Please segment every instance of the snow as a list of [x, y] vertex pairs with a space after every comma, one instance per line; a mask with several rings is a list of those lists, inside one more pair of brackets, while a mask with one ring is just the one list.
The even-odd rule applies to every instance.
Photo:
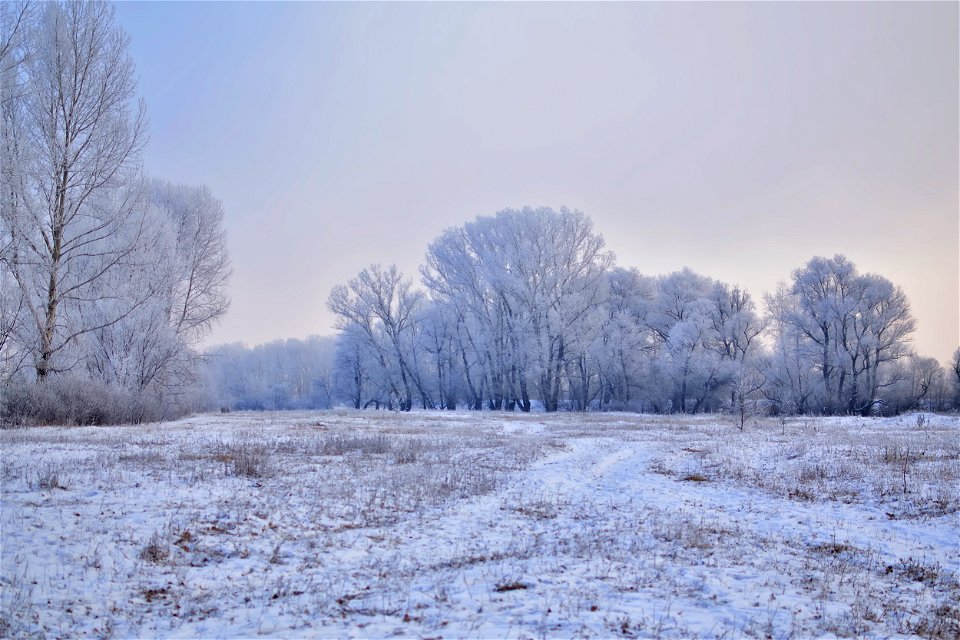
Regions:
[[941, 416], [876, 420], [829, 418], [758, 422], [741, 431], [725, 418], [578, 414], [319, 412], [209, 415], [169, 424], [110, 428], [44, 428], [2, 431], [2, 551], [0, 636], [272, 637], [627, 637], [956, 636], [960, 630], [959, 419]]

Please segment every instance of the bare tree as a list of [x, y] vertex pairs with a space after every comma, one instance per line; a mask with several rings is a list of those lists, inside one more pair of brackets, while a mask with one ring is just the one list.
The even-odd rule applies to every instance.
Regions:
[[18, 1], [13, 1], [0, 4], [0, 73], [3, 77], [4, 89], [3, 102], [23, 96], [24, 88], [21, 76], [22, 66], [30, 54], [26, 33], [33, 19], [35, 12], [35, 8], [30, 2]]
[[952, 389], [952, 396], [953, 408], [960, 411], [960, 347], [954, 351], [949, 368], [949, 372]]
[[814, 410], [811, 405], [820, 387], [821, 376], [813, 368], [817, 353], [812, 349], [805, 333], [797, 327], [795, 320], [798, 314], [797, 303], [786, 284], [781, 282], [775, 292], [764, 297], [767, 310], [767, 326], [771, 347], [770, 357], [766, 369], [766, 383], [762, 391], [767, 400], [771, 402], [774, 410], [780, 413], [796, 413], [805, 414]]
[[747, 359], [751, 349], [765, 328], [765, 323], [756, 313], [754, 303], [749, 293], [737, 286], [731, 287], [723, 282], [717, 282], [708, 298], [709, 302], [708, 306], [713, 329], [714, 341], [713, 348], [719, 352], [722, 357], [744, 363]]
[[338, 316], [338, 325], [341, 330], [352, 326], [364, 336], [368, 347], [374, 352], [385, 370], [394, 370], [400, 382], [392, 387], [391, 392], [400, 397], [400, 409], [408, 411], [412, 408], [413, 386], [418, 390], [424, 408], [433, 408], [434, 404], [426, 390], [407, 346], [408, 333], [412, 330], [422, 298], [422, 293], [412, 289], [412, 283], [404, 278], [395, 265], [385, 269], [375, 264], [362, 271], [345, 286], [339, 285], [333, 288], [328, 300], [328, 308]]
[[647, 317], [653, 305], [655, 294], [653, 279], [642, 275], [635, 269], [614, 268], [607, 273], [607, 295], [604, 307], [604, 317], [601, 324], [598, 349], [600, 360], [598, 368], [604, 390], [600, 397], [600, 408], [624, 409], [633, 406], [642, 406], [643, 398], [636, 397], [642, 385], [644, 365], [649, 361], [653, 348], [653, 338], [648, 328]]
[[172, 255], [168, 258], [174, 269], [167, 289], [169, 294], [169, 321], [177, 336], [189, 344], [194, 344], [208, 333], [215, 321], [224, 315], [229, 307], [227, 286], [231, 273], [230, 262], [227, 254], [222, 205], [205, 186], [191, 187], [154, 180], [150, 200], [170, 226], [173, 237]]
[[478, 350], [485, 365], [485, 384], [492, 408], [529, 410], [528, 377], [536, 382], [546, 411], [558, 410], [564, 384], [574, 370], [581, 384], [580, 405], [589, 394], [589, 382], [597, 377], [584, 369], [590, 360], [586, 351], [591, 339], [583, 332], [594, 325], [587, 318], [603, 304], [602, 278], [614, 260], [612, 254], [604, 249], [604, 238], [594, 233], [591, 220], [580, 211], [525, 208], [521, 210], [506, 209], [493, 216], [480, 217], [460, 228], [448, 230], [428, 248], [427, 264], [422, 271], [424, 281], [437, 300], [454, 306], [467, 329], [472, 325], [478, 329], [469, 336], [471, 351]]
[[849, 321], [852, 311], [851, 296], [857, 275], [855, 265], [843, 256], [838, 255], [830, 259], [815, 256], [802, 268], [794, 271], [791, 292], [796, 302], [795, 313], [789, 318], [792, 323], [814, 346], [819, 355], [816, 366], [821, 375], [824, 392], [823, 407], [828, 413], [836, 410], [842, 403], [841, 397], [846, 378], [846, 371], [837, 362], [837, 334]]
[[12, 255], [7, 262], [23, 295], [33, 337], [30, 341], [37, 379], [45, 379], [50, 372], [70, 367], [71, 363], [57, 362], [57, 355], [83, 334], [114, 324], [149, 298], [151, 292], [145, 291], [128, 305], [115, 305], [107, 317], [89, 311], [89, 305], [100, 300], [95, 291], [98, 280], [134, 261], [143, 225], [142, 193], [135, 181], [141, 148], [146, 140], [144, 106], [134, 107], [135, 78], [126, 34], [114, 24], [113, 7], [105, 3], [59, 2], [44, 5], [31, 27], [32, 50], [24, 65], [29, 89], [23, 103], [22, 137], [24, 166], [23, 191], [16, 207], [3, 206], [4, 229], [9, 233]]
[[860, 274], [853, 263], [840, 254], [830, 259], [815, 257], [793, 274], [793, 285], [778, 305], [782, 321], [791, 326], [800, 337], [800, 346], [806, 351], [808, 364], [820, 374], [820, 409], [826, 412], [870, 413], [879, 399], [878, 393], [882, 387], [896, 384], [896, 376], [885, 376], [884, 371], [895, 372], [890, 364], [911, 355], [910, 340], [916, 326], [905, 293], [888, 280], [875, 274]]

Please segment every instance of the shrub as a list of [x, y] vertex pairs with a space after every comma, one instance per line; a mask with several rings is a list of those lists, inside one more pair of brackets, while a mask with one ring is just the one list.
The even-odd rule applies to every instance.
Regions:
[[231, 453], [233, 475], [241, 477], [258, 478], [267, 476], [270, 470], [269, 457], [264, 447], [250, 445], [248, 444], [241, 444], [234, 447]]
[[155, 533], [141, 550], [140, 554], [140, 558], [146, 561], [159, 564], [165, 561], [169, 558], [170, 552], [162, 538], [159, 534]]
[[143, 393], [107, 384], [76, 375], [67, 374], [49, 377], [46, 381], [15, 381], [6, 385], [0, 393], [0, 423], [6, 426], [35, 425], [95, 425], [139, 423], [171, 418], [182, 415], [183, 411], [169, 406], [165, 407], [161, 398], [152, 393]]

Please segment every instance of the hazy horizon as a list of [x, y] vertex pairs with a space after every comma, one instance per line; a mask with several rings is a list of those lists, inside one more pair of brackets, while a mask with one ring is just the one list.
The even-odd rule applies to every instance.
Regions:
[[248, 343], [333, 334], [333, 316], [325, 309], [328, 292], [371, 263], [395, 264], [414, 281], [428, 244], [446, 228], [507, 208], [562, 205], [587, 212], [621, 265], [652, 275], [688, 268], [748, 289], [757, 300], [815, 255], [845, 254], [864, 272], [877, 272], [904, 288], [919, 324], [913, 343], [918, 352], [945, 362], [960, 342], [960, 229], [958, 137], [958, 4], [346, 4], [120, 3], [117, 20], [127, 30], [151, 124], [144, 165], [151, 175], [189, 184], [206, 183], [224, 204], [233, 270], [231, 310], [206, 343]]

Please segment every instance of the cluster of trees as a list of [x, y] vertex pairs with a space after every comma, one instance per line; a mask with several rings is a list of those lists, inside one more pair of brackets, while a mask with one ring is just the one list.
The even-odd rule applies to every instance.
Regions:
[[91, 422], [159, 419], [193, 409], [200, 401], [197, 345], [228, 307], [226, 288], [229, 274], [221, 203], [206, 188], [177, 185], [145, 176], [140, 157], [146, 141], [145, 105], [137, 100], [134, 66], [128, 52], [128, 36], [115, 24], [113, 6], [98, 2], [52, 2], [39, 5], [4, 3], [0, 6], [0, 168], [0, 373], [4, 381], [5, 418]]
[[503, 211], [446, 231], [429, 246], [418, 289], [394, 267], [371, 266], [331, 292], [327, 305], [339, 318], [333, 377], [335, 400], [354, 407], [532, 410], [631, 410], [661, 412], [732, 411], [868, 415], [920, 408], [943, 409], [960, 406], [960, 349], [949, 372], [932, 359], [915, 355], [909, 345], [916, 324], [903, 291], [878, 274], [861, 274], [846, 257], [814, 258], [793, 273], [790, 282], [766, 298], [763, 313], [747, 291], [688, 270], [652, 277], [618, 267], [587, 216], [575, 210], [528, 209]]
[[936, 361], [915, 356], [910, 349], [909, 340], [916, 327], [905, 294], [885, 278], [874, 274], [860, 274], [852, 263], [841, 255], [830, 259], [816, 257], [794, 272], [790, 289], [783, 288], [769, 299], [775, 368], [771, 372], [770, 395], [781, 405], [803, 412], [812, 411], [869, 414], [877, 408], [898, 411], [935, 398], [929, 396], [940, 368]]

